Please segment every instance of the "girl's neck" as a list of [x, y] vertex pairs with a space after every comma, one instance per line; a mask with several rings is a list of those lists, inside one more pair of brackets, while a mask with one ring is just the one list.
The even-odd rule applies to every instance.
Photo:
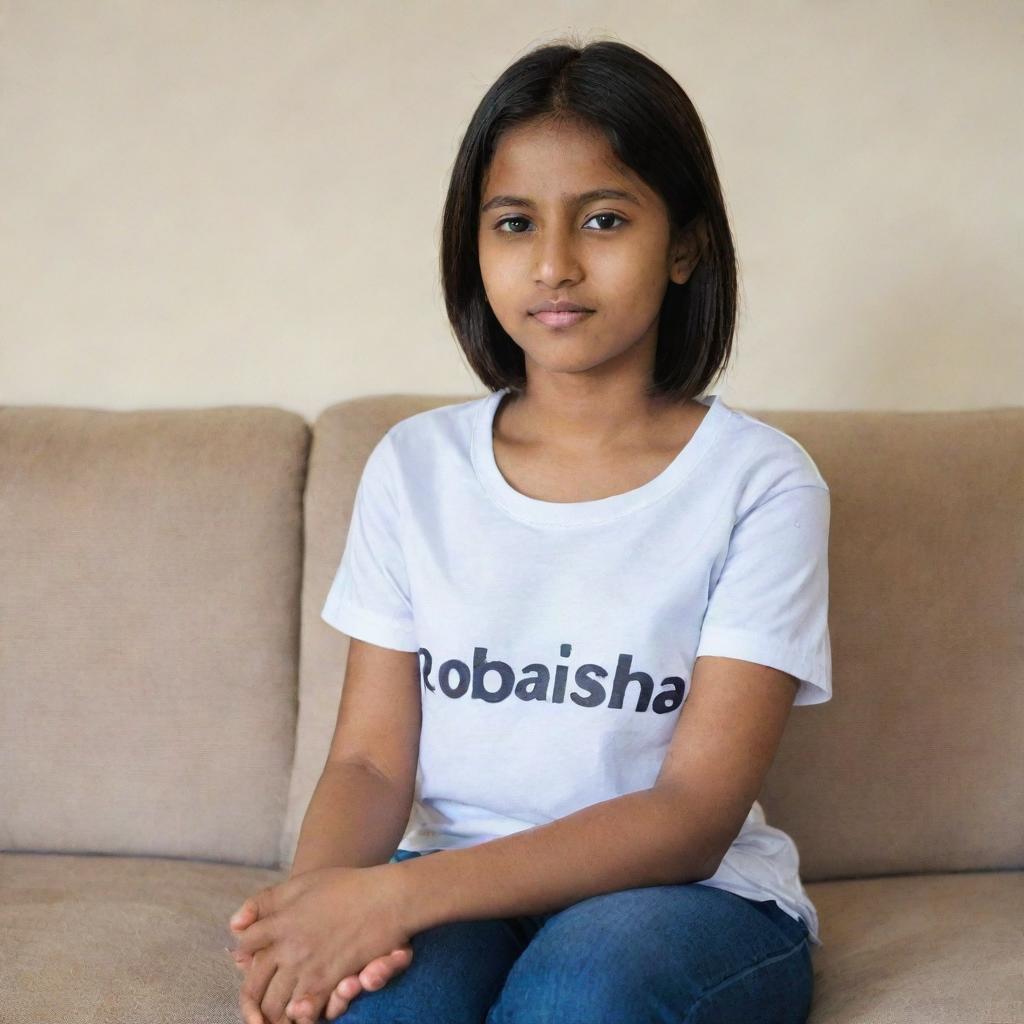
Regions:
[[678, 449], [698, 426], [708, 408], [694, 399], [683, 403], [625, 393], [609, 394], [594, 393], [573, 399], [564, 396], [522, 392], [504, 395], [493, 420], [493, 434], [511, 443], [526, 445], [549, 445], [580, 454], [657, 448]]

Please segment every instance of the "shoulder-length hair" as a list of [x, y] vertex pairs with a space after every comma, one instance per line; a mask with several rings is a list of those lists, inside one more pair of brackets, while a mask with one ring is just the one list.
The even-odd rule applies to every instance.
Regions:
[[568, 120], [602, 130], [617, 158], [663, 198], [670, 213], [673, 239], [702, 216], [708, 241], [690, 278], [681, 286], [670, 280], [660, 312], [654, 374], [647, 393], [682, 402], [702, 394], [724, 369], [731, 352], [736, 316], [737, 282], [736, 258], [719, 180], [704, 126], [692, 102], [674, 78], [646, 55], [619, 41], [599, 40], [582, 46], [561, 42], [539, 46], [511, 64], [489, 88], [473, 114], [456, 154], [443, 212], [440, 265], [446, 309], [458, 341], [476, 375], [493, 391], [506, 387], [519, 392], [526, 386], [524, 353], [498, 322], [487, 301], [479, 268], [478, 243], [480, 187], [503, 132], [536, 119]]

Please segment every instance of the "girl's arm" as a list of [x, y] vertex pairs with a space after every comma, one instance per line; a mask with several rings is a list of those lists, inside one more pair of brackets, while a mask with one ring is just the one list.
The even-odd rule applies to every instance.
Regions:
[[595, 895], [638, 887], [681, 884], [712, 878], [758, 796], [780, 741], [798, 687], [796, 677], [765, 665], [732, 658], [707, 656], [696, 659], [690, 695], [680, 716], [659, 776], [651, 788], [604, 800], [556, 820], [467, 848], [448, 850], [390, 865], [406, 894], [407, 924], [412, 934], [445, 922], [552, 912]]
[[387, 863], [403, 836], [411, 809], [411, 801], [371, 765], [356, 762], [328, 761], [317, 785], [304, 818], [289, 877], [293, 878], [304, 872], [332, 866], [364, 867]]
[[352, 637], [335, 729], [325, 768], [305, 815], [290, 877], [305, 871], [334, 866], [362, 867], [387, 863], [404, 835], [413, 804], [421, 722], [418, 654], [381, 647]]

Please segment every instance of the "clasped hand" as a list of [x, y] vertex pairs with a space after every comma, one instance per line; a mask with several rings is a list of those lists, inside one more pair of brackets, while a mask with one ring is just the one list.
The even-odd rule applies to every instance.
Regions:
[[237, 934], [236, 949], [253, 957], [240, 993], [240, 1007], [245, 1024], [285, 1024], [286, 1009], [294, 997], [312, 1005], [314, 1021], [320, 1015], [338, 979], [357, 973], [370, 961], [408, 943], [412, 937], [403, 912], [408, 903], [398, 886], [399, 877], [390, 864], [367, 867], [331, 867], [309, 871], [263, 890], [246, 900], [239, 910], [256, 912], [256, 920]]

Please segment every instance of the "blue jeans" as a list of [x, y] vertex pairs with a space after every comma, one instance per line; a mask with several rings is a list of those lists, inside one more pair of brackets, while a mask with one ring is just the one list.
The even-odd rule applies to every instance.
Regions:
[[[813, 974], [807, 928], [772, 901], [757, 901], [702, 884], [682, 884], [636, 888], [598, 895], [553, 912], [500, 919], [448, 922], [412, 936], [413, 963], [379, 990], [359, 993], [344, 1013], [331, 1020], [346, 1024], [805, 1024], [811, 1008]], [[391, 863], [422, 854], [398, 849]]]

